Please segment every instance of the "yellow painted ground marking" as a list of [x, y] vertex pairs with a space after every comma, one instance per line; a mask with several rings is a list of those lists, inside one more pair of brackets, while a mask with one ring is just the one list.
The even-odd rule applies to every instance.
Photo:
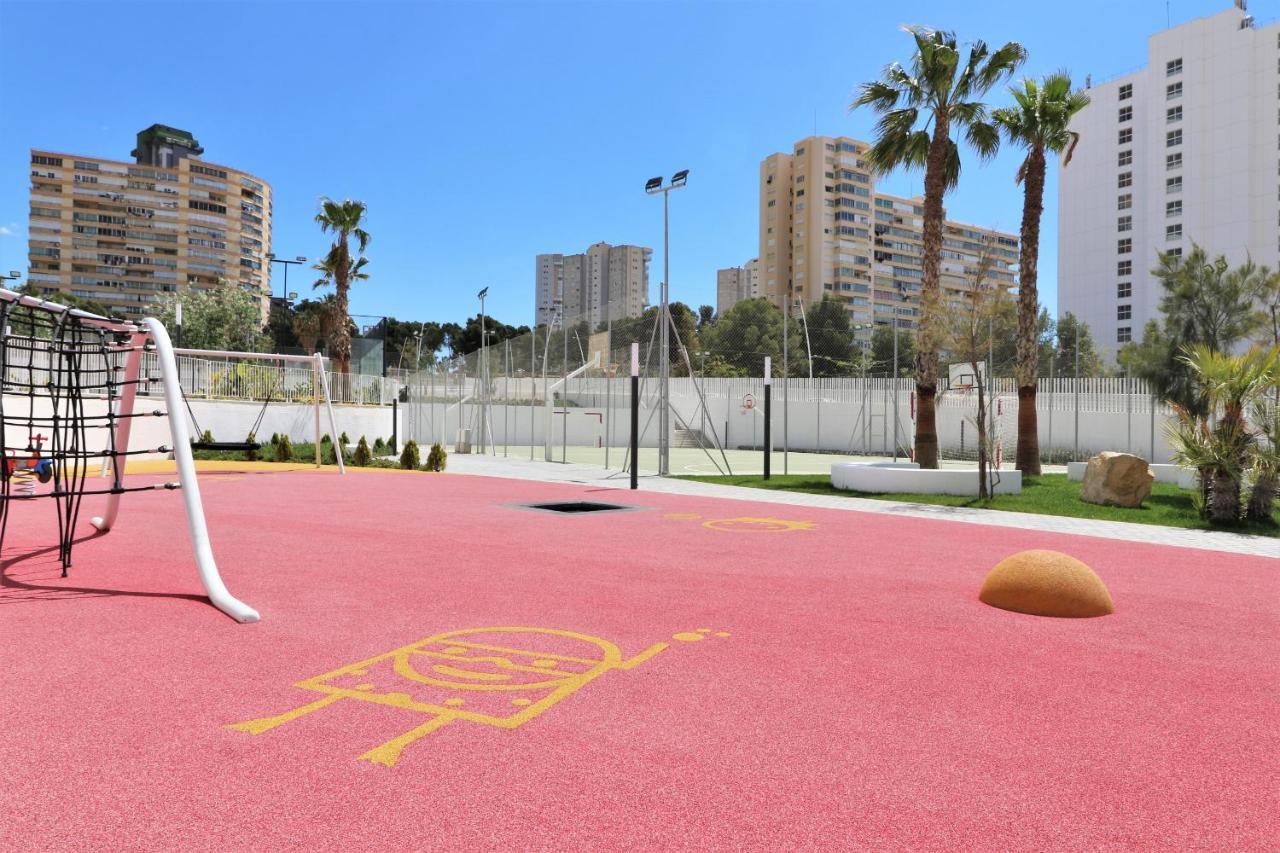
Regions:
[[715, 636], [725, 638], [732, 636], [729, 632], [716, 632]]
[[[345, 698], [386, 705], [424, 715], [428, 718], [417, 727], [361, 755], [361, 759], [391, 768], [407, 746], [454, 720], [465, 720], [504, 729], [516, 729], [610, 670], [630, 670], [670, 647], [666, 642], [656, 643], [627, 660], [615, 644], [589, 635], [557, 629], [521, 627], [494, 627], [448, 631], [296, 683], [296, 687], [326, 694], [323, 698], [278, 715], [227, 725], [232, 729], [258, 735]], [[672, 638], [684, 642], [705, 639], [705, 633], [677, 632]], [[508, 701], [499, 694], [512, 691], [536, 692], [539, 698], [515, 697]], [[557, 648], [576, 647], [577, 655], [545, 651], [548, 642], [557, 642]], [[372, 673], [377, 681], [347, 686], [352, 679]], [[475, 642], [471, 639], [494, 640], [493, 635], [501, 635], [511, 643]], [[430, 663], [423, 672], [414, 665], [442, 659], [450, 660], [450, 664]], [[389, 682], [402, 689], [388, 691]], [[450, 694], [467, 693], [469, 700]]]
[[669, 520], [695, 520], [701, 517], [699, 514], [693, 513], [684, 513], [676, 512], [674, 513], [665, 513], [662, 518]]
[[797, 521], [768, 517], [738, 517], [704, 522], [703, 526], [715, 530], [729, 532], [782, 532], [796, 530], [810, 530], [816, 527], [815, 522], [805, 521]]

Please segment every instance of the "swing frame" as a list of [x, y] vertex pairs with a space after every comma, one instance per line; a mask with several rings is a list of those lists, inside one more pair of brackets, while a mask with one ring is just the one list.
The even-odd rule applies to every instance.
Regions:
[[[273, 353], [259, 353], [216, 350], [174, 349], [175, 355], [213, 359], [229, 359], [267, 361], [281, 364], [289, 362], [309, 364], [312, 368], [313, 388], [315, 467], [322, 467], [321, 440], [321, 402], [324, 406], [335, 446], [335, 455], [340, 473], [345, 474], [345, 466], [341, 449], [336, 441], [338, 434], [323, 357], [318, 352], [311, 356]], [[247, 442], [213, 442], [227, 447], [218, 449], [239, 450], [246, 449]], [[198, 440], [191, 444], [196, 448], [202, 447]], [[190, 417], [195, 424], [194, 414]], [[267, 404], [272, 399], [268, 395]]]

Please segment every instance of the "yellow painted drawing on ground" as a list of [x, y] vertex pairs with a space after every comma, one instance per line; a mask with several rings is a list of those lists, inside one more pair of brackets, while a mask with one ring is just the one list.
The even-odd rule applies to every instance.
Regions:
[[[392, 767], [409, 744], [457, 719], [508, 729], [517, 728], [611, 670], [630, 670], [670, 647], [668, 642], [658, 642], [627, 660], [615, 644], [589, 635], [557, 629], [520, 627], [494, 627], [448, 631], [296, 683], [297, 687], [325, 694], [322, 698], [277, 715], [231, 724], [227, 728], [258, 735], [344, 699], [377, 703], [421, 714], [425, 718], [418, 726], [359, 756], [363, 760]], [[709, 628], [672, 635], [679, 642], [694, 642], [712, 635]]]

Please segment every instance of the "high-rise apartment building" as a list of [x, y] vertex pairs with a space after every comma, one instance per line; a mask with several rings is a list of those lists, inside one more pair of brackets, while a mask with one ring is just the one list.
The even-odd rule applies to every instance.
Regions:
[[101, 302], [114, 313], [135, 317], [155, 313], [155, 304], [179, 289], [239, 286], [261, 297], [264, 318], [270, 293], [271, 189], [266, 183], [242, 171], [198, 159], [203, 150], [190, 133], [156, 124], [137, 135], [136, 163], [32, 149], [28, 280], [46, 294], [67, 293]]
[[[897, 318], [899, 328], [916, 328], [920, 309], [923, 200], [901, 198], [876, 192], [873, 172], [865, 157], [869, 144], [851, 138], [815, 136], [797, 141], [792, 153], [773, 153], [760, 164], [759, 292], [780, 306], [789, 305], [792, 310], [829, 296], [842, 302], [859, 339], [868, 340], [872, 325], [889, 325]], [[1017, 284], [1018, 239], [1015, 235], [947, 220], [944, 225], [940, 284], [944, 301], [970, 289], [983, 256], [991, 259], [987, 279], [1009, 288]]]
[[1150, 271], [1158, 265], [1158, 252], [1185, 253], [1196, 242], [1212, 256], [1225, 255], [1234, 265], [1250, 258], [1275, 270], [1280, 261], [1280, 23], [1257, 29], [1240, 2], [1233, 8], [1150, 36], [1146, 68], [1088, 88], [1091, 104], [1075, 116], [1070, 129], [1080, 134], [1071, 162], [1060, 170], [1059, 210], [1058, 310], [1073, 313], [1088, 325], [1101, 350], [1111, 357], [1125, 342], [1141, 339], [1145, 322], [1157, 318], [1161, 287]]
[[759, 258], [754, 258], [742, 266], [717, 270], [717, 303], [716, 307], [717, 317], [731, 310], [739, 301], [760, 297], [761, 293], [759, 286]]
[[563, 316], [569, 322], [586, 321], [592, 330], [611, 320], [640, 316], [648, 303], [648, 268], [652, 252], [649, 248], [630, 245], [613, 246], [602, 242], [594, 244], [581, 254], [543, 254], [536, 257], [535, 323], [539, 325], [551, 324]]

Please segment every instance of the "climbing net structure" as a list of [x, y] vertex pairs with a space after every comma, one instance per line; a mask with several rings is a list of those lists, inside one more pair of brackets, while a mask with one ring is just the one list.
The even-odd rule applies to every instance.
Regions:
[[[0, 289], [0, 553], [10, 519], [22, 503], [47, 499], [55, 505], [59, 536], [59, 556], [64, 578], [69, 568], [84, 496], [106, 495], [106, 512], [90, 521], [101, 532], [109, 531], [118, 517], [121, 496], [129, 492], [182, 489], [197, 568], [212, 603], [239, 621], [257, 621], [258, 613], [232, 596], [221, 581], [211, 548], [192, 459], [175, 359], [164, 325], [151, 318], [136, 323], [114, 320]], [[124, 473], [128, 456], [173, 452], [180, 478], [176, 482], [125, 486]], [[129, 449], [131, 427], [136, 418], [167, 418], [174, 445]], [[158, 380], [163, 387], [166, 411], [136, 406], [138, 388]], [[141, 375], [142, 353], [156, 352], [160, 376]], [[110, 466], [110, 480], [89, 480], [90, 469], [100, 470], [105, 460]]]

